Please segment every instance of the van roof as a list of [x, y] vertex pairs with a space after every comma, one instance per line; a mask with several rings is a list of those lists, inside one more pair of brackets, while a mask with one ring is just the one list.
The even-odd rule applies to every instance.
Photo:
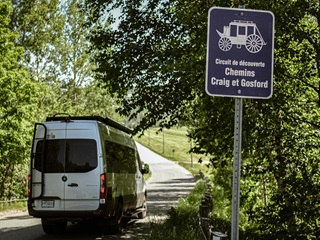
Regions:
[[59, 116], [47, 117], [46, 120], [47, 122], [52, 121], [56, 121], [69, 122], [75, 120], [89, 120], [98, 121], [107, 125], [113, 127], [126, 133], [130, 134], [132, 133], [132, 129], [129, 128], [107, 117], [95, 116], [73, 116], [67, 115], [69, 116]]

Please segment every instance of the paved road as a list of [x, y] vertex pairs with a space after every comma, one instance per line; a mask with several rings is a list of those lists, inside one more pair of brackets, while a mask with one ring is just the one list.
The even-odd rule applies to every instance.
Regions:
[[[84, 224], [69, 224], [66, 233], [58, 238], [61, 239], [92, 239], [96, 240], [105, 239], [145, 239], [148, 234], [148, 221], [156, 221], [163, 218], [169, 209], [177, 204], [179, 198], [184, 197], [193, 189], [195, 182], [191, 174], [179, 165], [167, 160], [137, 143], [142, 161], [149, 164], [152, 176], [148, 181], [148, 217], [142, 220], [133, 220], [127, 225], [122, 234], [116, 235], [103, 235], [99, 234], [95, 225], [90, 223]], [[26, 212], [20, 212], [0, 217], [0, 240], [14, 240], [19, 239], [28, 240], [57, 239], [57, 236], [47, 236], [42, 230], [40, 219], [31, 218]]]

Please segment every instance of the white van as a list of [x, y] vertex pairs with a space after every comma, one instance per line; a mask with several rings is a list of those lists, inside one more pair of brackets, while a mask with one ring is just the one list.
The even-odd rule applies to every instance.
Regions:
[[86, 220], [98, 220], [99, 225], [115, 233], [121, 232], [123, 217], [135, 215], [142, 219], [146, 216], [147, 204], [147, 193], [145, 181], [143, 176], [144, 170], [135, 143], [130, 134], [131, 130], [110, 119], [97, 116], [83, 117], [56, 116], [47, 118], [45, 122], [35, 124], [32, 148], [28, 189], [28, 210], [30, 215], [42, 219], [43, 230], [48, 234], [64, 233], [68, 221], [75, 222]]

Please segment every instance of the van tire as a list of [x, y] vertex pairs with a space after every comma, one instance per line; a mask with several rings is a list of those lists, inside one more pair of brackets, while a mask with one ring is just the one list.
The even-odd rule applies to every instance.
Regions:
[[62, 222], [48, 221], [47, 219], [43, 218], [42, 219], [42, 227], [44, 232], [49, 235], [56, 234], [63, 234], [65, 231], [67, 226], [67, 222]]
[[110, 229], [112, 234], [118, 234], [122, 232], [123, 227], [124, 223], [123, 216], [123, 205], [122, 201], [119, 201], [118, 204], [116, 213], [113, 220], [113, 224], [112, 224]]
[[141, 208], [142, 208], [142, 211], [137, 214], [137, 215], [139, 219], [143, 219], [146, 218], [147, 214], [147, 198], [148, 197], [144, 196], [144, 200], [143, 204]]

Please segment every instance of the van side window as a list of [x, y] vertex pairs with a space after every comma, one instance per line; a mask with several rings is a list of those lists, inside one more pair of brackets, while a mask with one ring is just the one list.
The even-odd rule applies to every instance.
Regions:
[[142, 171], [142, 162], [139, 155], [137, 151], [136, 151], [135, 155], [136, 154], [135, 156], [137, 160], [138, 164], [138, 167], [139, 171]]
[[119, 144], [108, 141], [105, 141], [106, 158], [107, 162], [107, 171], [110, 173], [118, 173], [123, 172], [132, 173], [136, 173], [135, 153], [135, 149]]
[[[97, 150], [96, 141], [92, 139], [57, 139], [53, 140], [46, 140], [46, 147], [44, 153], [44, 173], [63, 173], [88, 172], [96, 168], [98, 164], [97, 157]], [[42, 162], [43, 140], [37, 142], [34, 167], [39, 171], [42, 171]]]

